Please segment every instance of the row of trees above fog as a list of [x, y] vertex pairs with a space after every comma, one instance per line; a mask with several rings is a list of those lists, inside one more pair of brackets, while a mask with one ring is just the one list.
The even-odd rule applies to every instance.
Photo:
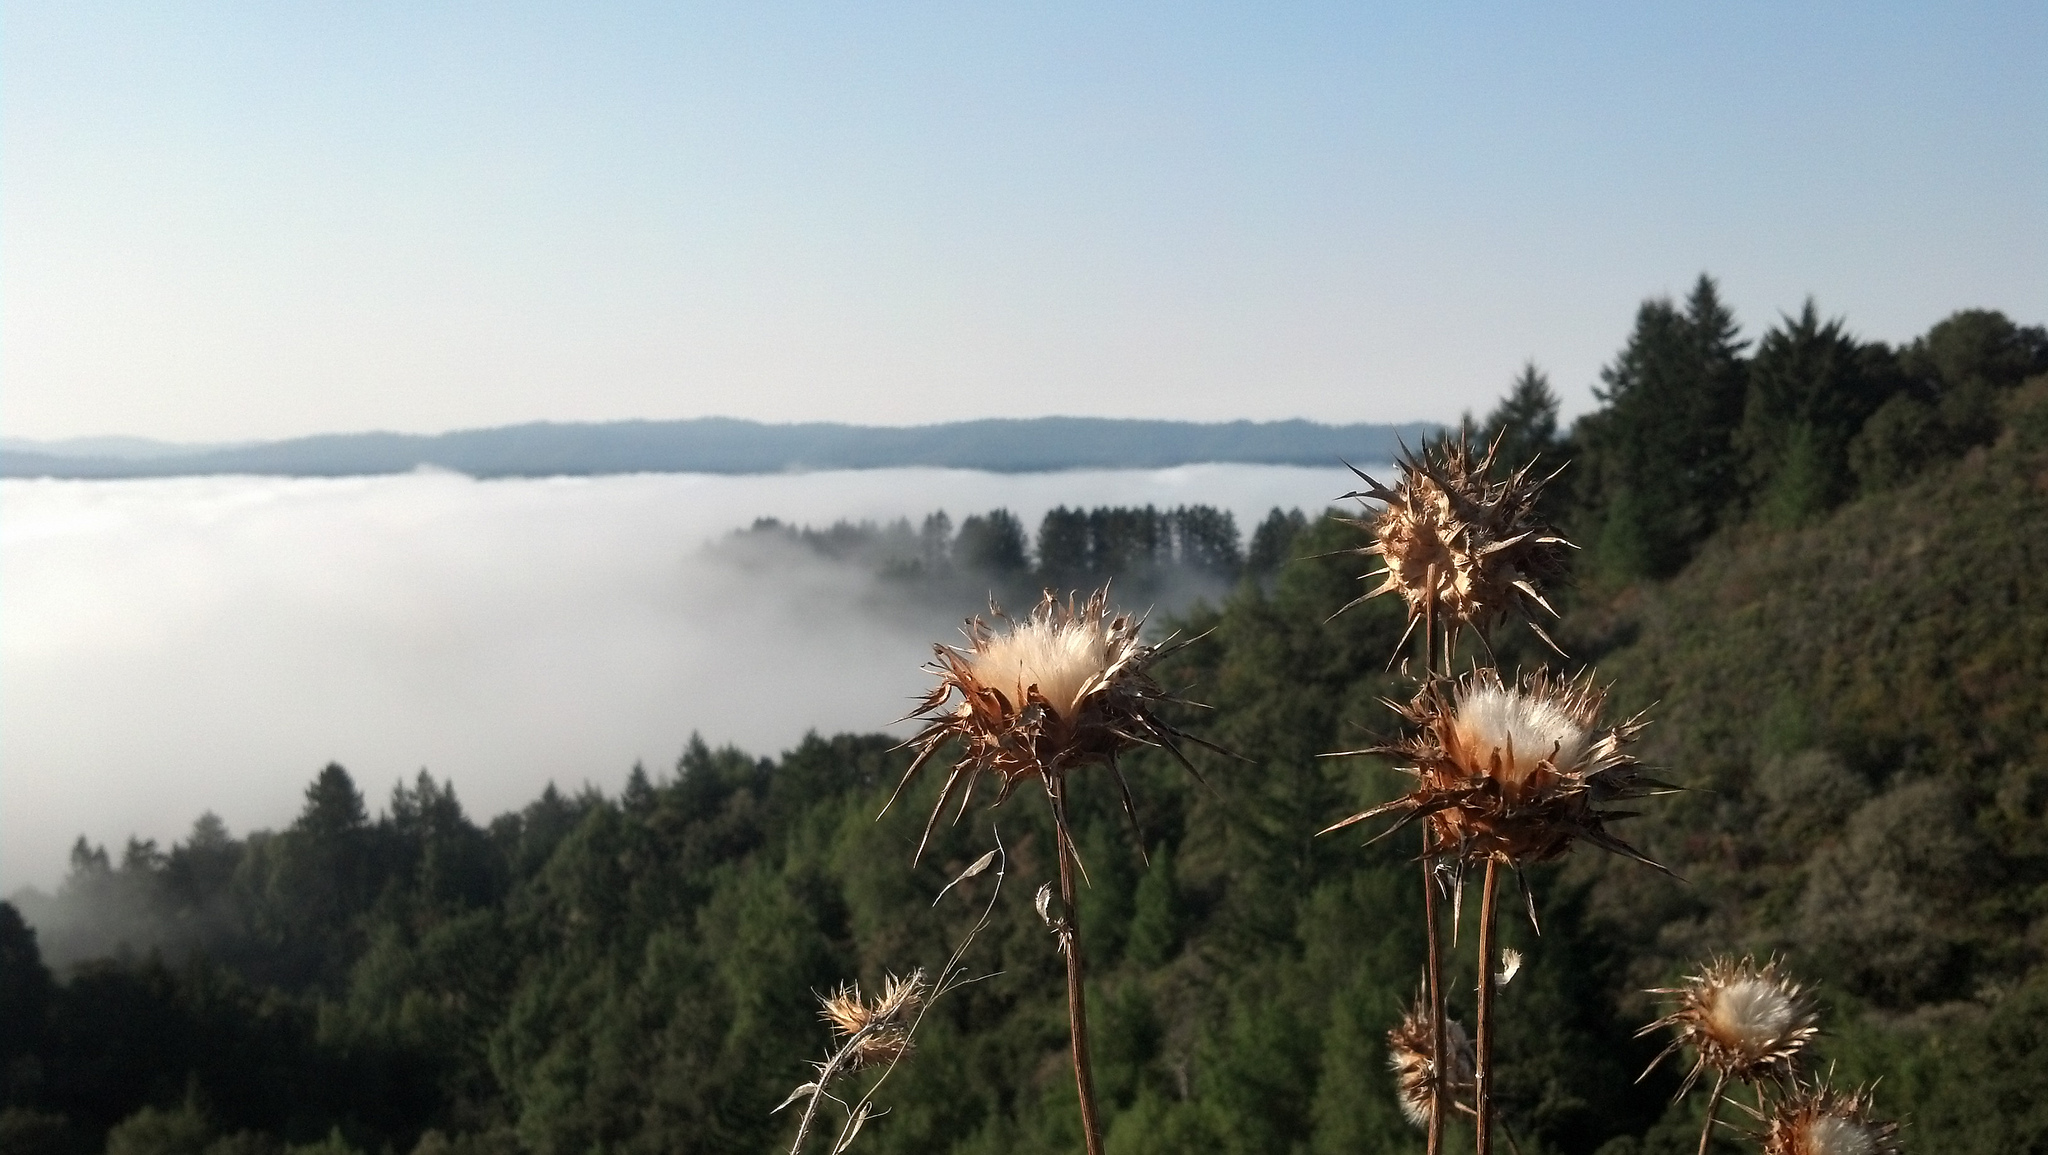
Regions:
[[[1702, 277], [1683, 303], [1658, 298], [1643, 303], [1628, 339], [1593, 391], [1598, 405], [1567, 428], [1560, 425], [1560, 401], [1544, 372], [1529, 364], [1485, 420], [1464, 419], [1463, 431], [1482, 445], [1501, 438], [1501, 465], [1513, 469], [1538, 460], [1571, 464], [1549, 493], [1550, 515], [1586, 549], [1593, 573], [1614, 580], [1670, 576], [1718, 529], [1746, 522], [1774, 529], [1799, 525], [1857, 495], [1882, 492], [1992, 439], [2000, 428], [2000, 398], [2030, 376], [2048, 370], [2048, 331], [1986, 310], [1959, 311], [1904, 347], [1859, 340], [1841, 319], [1824, 320], [1812, 301], [1753, 341], [1744, 338], [1712, 279]], [[1244, 544], [1232, 514], [1206, 506], [1148, 508], [1057, 508], [1046, 514], [1034, 533], [1006, 509], [968, 516], [957, 527], [943, 510], [913, 523], [837, 523], [821, 530], [762, 519], [738, 539], [794, 541], [827, 557], [856, 562], [909, 585], [947, 581], [1029, 595], [1042, 586], [1076, 589], [1114, 578], [1140, 597], [1174, 576], [1227, 584], [1247, 575], [1270, 580], [1306, 519], [1297, 511], [1274, 510]], [[1348, 478], [1333, 472], [1332, 502]]]

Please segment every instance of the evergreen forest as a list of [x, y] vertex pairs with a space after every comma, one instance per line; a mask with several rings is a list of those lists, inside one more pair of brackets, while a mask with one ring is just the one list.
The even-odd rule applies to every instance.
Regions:
[[[1654, 995], [1716, 954], [1776, 955], [1820, 996], [1819, 1061], [1845, 1083], [1868, 1083], [1910, 1150], [1970, 1155], [2048, 1150], [2048, 333], [1991, 311], [1961, 310], [1901, 347], [1866, 341], [1810, 305], [1749, 337], [1704, 275], [1684, 299], [1643, 302], [1586, 415], [1564, 426], [1550, 381], [1532, 364], [1465, 433], [1499, 447], [1497, 468], [1561, 466], [1543, 513], [1580, 547], [1553, 635], [1572, 669], [1592, 665], [1623, 713], [1648, 711], [1640, 757], [1680, 792], [1646, 801], [1621, 832], [1672, 875], [1587, 846], [1528, 872], [1501, 929], [1523, 963], [1498, 997], [1499, 1111], [1522, 1154], [1679, 1155], [1699, 1141], [1699, 1097], [1672, 1102], [1685, 1068], [1668, 1061], [1638, 1080], [1665, 1040], [1636, 1033], [1663, 1012]], [[550, 789], [519, 811], [485, 819], [427, 771], [384, 792], [333, 764], [313, 774], [290, 826], [235, 835], [209, 814], [178, 844], [76, 845], [63, 885], [0, 906], [0, 1155], [642, 1155], [789, 1150], [795, 1112], [775, 1110], [831, 1048], [819, 995], [943, 963], [994, 904], [960, 963], [976, 978], [934, 1002], [853, 1151], [1027, 1155], [1080, 1149], [1059, 956], [1030, 896], [1054, 871], [1047, 808], [1029, 793], [940, 824], [919, 866], [910, 865], [937, 782], [881, 813], [910, 756], [885, 735], [814, 735], [776, 758], [692, 741], [673, 768], [634, 771], [618, 794]], [[1158, 666], [1159, 681], [1195, 700], [1173, 722], [1241, 758], [1190, 746], [1196, 776], [1158, 749], [1126, 757], [1137, 833], [1107, 775], [1078, 772], [1070, 806], [1085, 864], [1092, 1046], [1112, 1153], [1421, 1152], [1388, 1070], [1387, 1034], [1415, 995], [1424, 951], [1412, 832], [1366, 846], [1370, 828], [1315, 832], [1406, 787], [1388, 760], [1323, 755], [1370, 746], [1395, 731], [1404, 610], [1389, 597], [1338, 612], [1370, 587], [1356, 508], [1274, 512], [1248, 538], [1214, 509], [1054, 511], [1032, 534], [1008, 512], [838, 533], [762, 523], [741, 538], [782, 537], [898, 576], [1027, 600], [1038, 586], [1151, 591], [1196, 574], [1205, 593], [1150, 626], [1192, 641]], [[1561, 661], [1522, 626], [1491, 639], [1503, 668]], [[1452, 1014], [1469, 1018], [1475, 945], [1467, 932], [1450, 955]], [[1002, 869], [959, 878], [1001, 839]], [[1356, 481], [1332, 461], [1332, 499]]]

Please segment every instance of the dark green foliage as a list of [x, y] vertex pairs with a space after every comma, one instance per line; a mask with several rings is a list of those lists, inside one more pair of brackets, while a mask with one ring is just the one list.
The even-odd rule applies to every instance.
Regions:
[[61, 1115], [50, 1112], [11, 1106], [0, 1110], [0, 1155], [91, 1155], [97, 1148]]
[[1275, 507], [1255, 530], [1246, 554], [1245, 568], [1246, 574], [1260, 581], [1270, 581], [1284, 564], [1295, 559], [1294, 547], [1296, 540], [1307, 528], [1308, 518], [1298, 509], [1284, 511]]
[[1904, 384], [1873, 414], [1849, 445], [1849, 462], [1864, 492], [1877, 492], [1912, 478], [1931, 464], [1953, 458], [1996, 437], [2002, 425], [2001, 397], [2031, 376], [2048, 371], [2048, 333], [2039, 327], [2020, 327], [1995, 311], [1963, 310], [1933, 327], [1927, 334], [1899, 352], [1898, 363]]
[[2007, 389], [2048, 370], [2048, 330], [2040, 326], [2018, 326], [2000, 312], [1966, 308], [1932, 327], [1926, 335], [1913, 343], [1903, 354], [1909, 372], [1953, 388], [1975, 379], [1998, 389]]
[[1604, 388], [1594, 391], [1605, 407], [1581, 419], [1574, 428], [1574, 481], [1579, 507], [1572, 529], [1590, 548], [1597, 566], [1616, 577], [1666, 576], [1677, 571], [1721, 521], [1737, 494], [1739, 460], [1733, 438], [1742, 419], [1748, 384], [1736, 324], [1712, 280], [1702, 274], [1682, 310], [1666, 298], [1643, 302], [1626, 346], [1602, 373]]
[[1881, 345], [1863, 345], [1848, 335], [1839, 319], [1822, 324], [1810, 299], [1797, 318], [1788, 318], [1762, 338], [1750, 363], [1748, 398], [1735, 444], [1742, 455], [1743, 481], [1757, 516], [1767, 525], [1796, 525], [1834, 506], [1853, 492], [1848, 447], [1871, 416], [1905, 385], [1891, 352]]
[[[795, 545], [823, 557], [865, 568], [882, 576], [898, 596], [915, 604], [952, 604], [964, 610], [979, 610], [991, 598], [1012, 606], [1029, 605], [1042, 590], [1085, 591], [1113, 581], [1127, 602], [1183, 607], [1204, 596], [1218, 596], [1248, 570], [1233, 514], [1200, 504], [1161, 510], [1155, 507], [1054, 508], [1043, 517], [1036, 536], [1036, 566], [1027, 555], [1023, 525], [1005, 509], [965, 518], [956, 536], [944, 511], [929, 514], [917, 531], [906, 518], [889, 524], [839, 522], [822, 530], [762, 518], [727, 541], [723, 548], [748, 563], [763, 546]], [[1270, 557], [1258, 561], [1270, 571]]]
[[1530, 361], [1511, 384], [1509, 391], [1475, 432], [1480, 444], [1496, 447], [1496, 467], [1503, 475], [1542, 459], [1550, 462], [1553, 468], [1563, 462], [1556, 460], [1559, 447], [1559, 399], [1551, 387], [1548, 376]]
[[1021, 574], [1028, 567], [1027, 544], [1022, 522], [1006, 509], [996, 509], [984, 515], [971, 515], [964, 519], [951, 550], [953, 564], [966, 571], [998, 577], [1010, 577]]
[[51, 996], [51, 978], [38, 952], [35, 933], [22, 920], [19, 912], [12, 904], [0, 903], [0, 1081], [7, 1102], [33, 1089], [39, 1075], [33, 1058], [42, 1047]]

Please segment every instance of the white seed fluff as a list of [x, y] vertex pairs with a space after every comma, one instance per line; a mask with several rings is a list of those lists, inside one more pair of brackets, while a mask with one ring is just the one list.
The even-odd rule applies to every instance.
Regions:
[[1477, 762], [1471, 769], [1485, 772], [1497, 754], [1500, 763], [1495, 775], [1508, 788], [1522, 784], [1542, 761], [1548, 760], [1560, 770], [1570, 771], [1585, 759], [1592, 745], [1593, 733], [1558, 704], [1548, 698], [1528, 695], [1511, 688], [1481, 683], [1467, 687], [1459, 696], [1453, 725], [1460, 743]]
[[1800, 1017], [1799, 1009], [1780, 983], [1756, 976], [1744, 976], [1736, 979], [1715, 991], [1707, 1017], [1707, 1028], [1730, 1046], [1748, 1055], [1761, 1054], [1778, 1046]]
[[1111, 640], [1107, 622], [1084, 617], [1064, 622], [1033, 620], [1020, 623], [969, 657], [974, 680], [1001, 692], [1014, 710], [1021, 710], [1033, 686], [1049, 708], [1063, 720], [1071, 721], [1082, 700], [1099, 687], [1097, 683], [1112, 663]]
[[1855, 1120], [1835, 1115], [1821, 1115], [1805, 1123], [1801, 1151], [1813, 1155], [1873, 1155], [1878, 1145], [1870, 1127]]

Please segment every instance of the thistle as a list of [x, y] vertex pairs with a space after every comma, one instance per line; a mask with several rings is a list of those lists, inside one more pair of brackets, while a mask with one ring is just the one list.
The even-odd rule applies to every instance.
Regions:
[[[1795, 1079], [1797, 1059], [1817, 1032], [1811, 997], [1779, 969], [1775, 959], [1758, 967], [1751, 956], [1738, 961], [1719, 957], [1678, 987], [1655, 989], [1649, 993], [1672, 996], [1676, 1004], [1668, 1014], [1637, 1032], [1639, 1037], [1670, 1026], [1676, 1036], [1643, 1073], [1683, 1047], [1693, 1048], [1696, 1058], [1677, 1095], [1682, 1098], [1706, 1070], [1716, 1072], [1699, 1149], [1705, 1152], [1722, 1097], [1731, 1079], [1759, 1086], [1765, 1082], [1784, 1083]], [[1788, 1147], [1787, 1152], [1830, 1151], [1835, 1148]]]
[[962, 755], [950, 769], [912, 860], [920, 860], [940, 817], [955, 794], [964, 815], [984, 774], [999, 780], [994, 805], [1005, 801], [1020, 782], [1039, 779], [1053, 803], [1064, 850], [1069, 850], [1064, 817], [1064, 778], [1069, 771], [1091, 763], [1106, 764], [1117, 781], [1127, 819], [1137, 824], [1131, 794], [1117, 762], [1120, 754], [1140, 744], [1164, 747], [1192, 773], [1197, 773], [1176, 744], [1176, 739], [1206, 744], [1161, 720], [1155, 712], [1164, 703], [1185, 701], [1165, 693], [1146, 671], [1157, 659], [1180, 647], [1151, 646], [1139, 640], [1143, 619], [1107, 611], [1107, 589], [1096, 591], [1080, 609], [1047, 591], [1024, 622], [1011, 622], [997, 609], [992, 614], [1010, 626], [1001, 632], [978, 616], [966, 622], [967, 648], [935, 645], [935, 660], [927, 666], [939, 679], [911, 716], [926, 719], [926, 727], [907, 744], [917, 751], [884, 812], [892, 805], [932, 757], [952, 738], [962, 742]]
[[1142, 618], [1108, 612], [1106, 589], [1095, 592], [1078, 610], [1071, 598], [1063, 604], [1048, 590], [1024, 622], [1011, 622], [1001, 631], [979, 618], [968, 620], [966, 648], [938, 645], [930, 667], [939, 680], [911, 716], [926, 719], [925, 728], [907, 744], [917, 751], [888, 805], [894, 801], [943, 746], [957, 738], [962, 748], [936, 799], [912, 860], [919, 860], [940, 817], [957, 793], [956, 819], [965, 812], [983, 775], [999, 781], [993, 806], [1007, 799], [1020, 782], [1036, 779], [1043, 788], [1054, 817], [1062, 915], [1055, 920], [1043, 890], [1040, 913], [1055, 930], [1066, 962], [1071, 1048], [1088, 1152], [1100, 1155], [1102, 1130], [1095, 1100], [1088, 1049], [1083, 963], [1074, 880], [1080, 866], [1068, 818], [1066, 776], [1089, 763], [1106, 765], [1117, 783], [1127, 819], [1138, 826], [1131, 793], [1117, 761], [1120, 754], [1140, 745], [1160, 746], [1195, 774], [1175, 740], [1210, 745], [1177, 729], [1157, 716], [1159, 706], [1180, 700], [1163, 691], [1146, 670], [1170, 650], [1140, 641]]
[[1388, 1032], [1389, 1064], [1395, 1075], [1397, 1097], [1404, 1115], [1417, 1127], [1428, 1127], [1435, 1112], [1436, 1089], [1441, 1083], [1453, 1106], [1463, 1106], [1459, 1099], [1472, 1091], [1474, 1076], [1472, 1040], [1461, 1024], [1453, 1020], [1446, 1023], [1447, 1052], [1450, 1057], [1440, 1080], [1435, 1060], [1434, 1029], [1426, 990], [1395, 1027]]
[[857, 984], [846, 984], [821, 999], [821, 1017], [830, 1025], [845, 1049], [852, 1069], [896, 1063], [914, 1047], [907, 1025], [907, 1017], [922, 1002], [926, 985], [922, 969], [903, 977], [889, 976], [880, 994], [871, 1002], [864, 1002]]
[[[814, 1063], [815, 1078], [795, 1088], [770, 1114], [776, 1113], [801, 1100], [805, 1102], [790, 1149], [791, 1155], [801, 1152], [819, 1114], [821, 1100], [829, 1099], [846, 1109], [846, 1120], [830, 1146], [835, 1155], [846, 1151], [867, 1121], [879, 1113], [875, 1106], [875, 1094], [913, 1048], [915, 1033], [937, 999], [978, 980], [961, 964], [975, 938], [990, 924], [1008, 866], [999, 832], [994, 832], [996, 845], [943, 888], [933, 905], [948, 892], [994, 868], [995, 883], [980, 914], [931, 981], [921, 967], [902, 977], [891, 975], [874, 1001], [863, 1000], [857, 984], [844, 984], [821, 1000], [821, 1016], [832, 1028], [836, 1044], [824, 1062]], [[870, 1067], [885, 1068], [856, 1101], [849, 1104], [829, 1092], [838, 1075]]]
[[1606, 695], [1589, 672], [1575, 680], [1557, 680], [1541, 669], [1510, 686], [1493, 669], [1481, 668], [1454, 682], [1430, 680], [1408, 704], [1388, 702], [1413, 728], [1404, 741], [1355, 752], [1391, 755], [1412, 763], [1403, 770], [1417, 779], [1416, 789], [1402, 797], [1364, 810], [1326, 828], [1325, 833], [1390, 814], [1398, 817], [1374, 842], [1421, 818], [1435, 834], [1432, 855], [1518, 867], [1557, 858], [1579, 839], [1664, 869], [1607, 830], [1606, 822], [1630, 815], [1601, 808], [1607, 803], [1638, 798], [1670, 788], [1641, 774], [1640, 763], [1625, 750], [1646, 724], [1640, 715], [1604, 729], [1598, 726]]
[[[1382, 503], [1376, 513], [1350, 522], [1370, 533], [1373, 541], [1354, 552], [1379, 558], [1384, 568], [1363, 578], [1382, 583], [1339, 609], [1339, 613], [1386, 593], [1398, 593], [1407, 607], [1408, 627], [1394, 649], [1396, 658], [1419, 623], [1422, 627], [1422, 675], [1426, 682], [1449, 672], [1462, 630], [1470, 627], [1488, 648], [1491, 629], [1509, 614], [1518, 614], [1551, 649], [1563, 652], [1535, 620], [1538, 612], [1558, 616], [1538, 587], [1561, 573], [1568, 541], [1535, 519], [1541, 488], [1557, 474], [1536, 477], [1533, 462], [1497, 481], [1492, 479], [1499, 438], [1475, 461], [1466, 433], [1413, 452], [1403, 447], [1396, 484], [1389, 487], [1353, 467], [1367, 488], [1343, 496]], [[1434, 822], [1423, 824], [1424, 907], [1428, 956], [1426, 972], [1435, 1046], [1447, 1047], [1437, 895], [1437, 861], [1449, 851]], [[1476, 1095], [1478, 1142], [1482, 1155], [1490, 1149], [1491, 1114], [1488, 1108], [1491, 989], [1481, 978]], [[1437, 1155], [1443, 1136], [1443, 1096], [1435, 1096], [1426, 1143], [1429, 1155]], [[1490, 858], [1482, 939], [1490, 946], [1494, 866]]]
[[1470, 627], [1484, 639], [1498, 622], [1511, 614], [1522, 617], [1547, 645], [1558, 647], [1535, 621], [1537, 612], [1559, 616], [1538, 587], [1562, 574], [1564, 552], [1572, 543], [1535, 519], [1542, 487], [1556, 475], [1536, 476], [1534, 461], [1499, 481], [1491, 480], [1498, 439], [1476, 461], [1465, 435], [1417, 451], [1403, 450], [1396, 482], [1391, 487], [1352, 467], [1367, 487], [1343, 497], [1381, 502], [1380, 511], [1351, 523], [1371, 533], [1374, 541], [1355, 552], [1380, 558], [1385, 568], [1362, 579], [1382, 578], [1382, 584], [1344, 606], [1344, 610], [1390, 592], [1406, 602], [1410, 634], [1419, 622], [1424, 626], [1426, 670], [1436, 629], [1446, 632], [1446, 663], [1461, 629]]
[[1718, 957], [1678, 987], [1653, 989], [1650, 993], [1674, 997], [1675, 1005], [1669, 1013], [1637, 1033], [1641, 1036], [1670, 1026], [1677, 1036], [1650, 1066], [1683, 1047], [1692, 1047], [1697, 1058], [1680, 1091], [1682, 1096], [1707, 1069], [1730, 1079], [1756, 1084], [1766, 1081], [1782, 1082], [1793, 1078], [1798, 1057], [1817, 1032], [1811, 998], [1799, 984], [1780, 972], [1776, 959], [1759, 967], [1750, 956], [1737, 961]]
[[1848, 1092], [1833, 1091], [1823, 1083], [1797, 1089], [1779, 1102], [1769, 1117], [1763, 1140], [1763, 1155], [1897, 1155], [1900, 1149], [1897, 1139], [1898, 1124], [1871, 1117], [1871, 1095], [1865, 1087]]
[[[1474, 1090], [1478, 1151], [1491, 1151], [1491, 1066], [1498, 869], [1557, 858], [1581, 839], [1652, 865], [1658, 865], [1606, 830], [1606, 823], [1627, 813], [1602, 809], [1606, 803], [1640, 797], [1664, 786], [1641, 776], [1639, 762], [1624, 750], [1644, 725], [1640, 716], [1602, 730], [1598, 724], [1606, 696], [1588, 673], [1576, 680], [1554, 680], [1541, 669], [1511, 687], [1493, 669], [1483, 667], [1454, 682], [1429, 678], [1409, 704], [1389, 703], [1411, 726], [1410, 736], [1398, 743], [1356, 753], [1390, 754], [1406, 759], [1418, 786], [1408, 795], [1360, 812], [1325, 829], [1324, 834], [1387, 814], [1398, 817], [1374, 842], [1419, 819], [1424, 823], [1423, 862], [1448, 859], [1460, 876], [1468, 863], [1485, 862], [1480, 915]], [[1443, 1023], [1432, 888], [1425, 882], [1431, 944], [1430, 983], [1437, 1021]], [[1431, 1121], [1431, 1148], [1437, 1147], [1442, 1131], [1442, 1108], [1436, 1107]], [[1534, 898], [1525, 889], [1532, 925], [1535, 920]]]

